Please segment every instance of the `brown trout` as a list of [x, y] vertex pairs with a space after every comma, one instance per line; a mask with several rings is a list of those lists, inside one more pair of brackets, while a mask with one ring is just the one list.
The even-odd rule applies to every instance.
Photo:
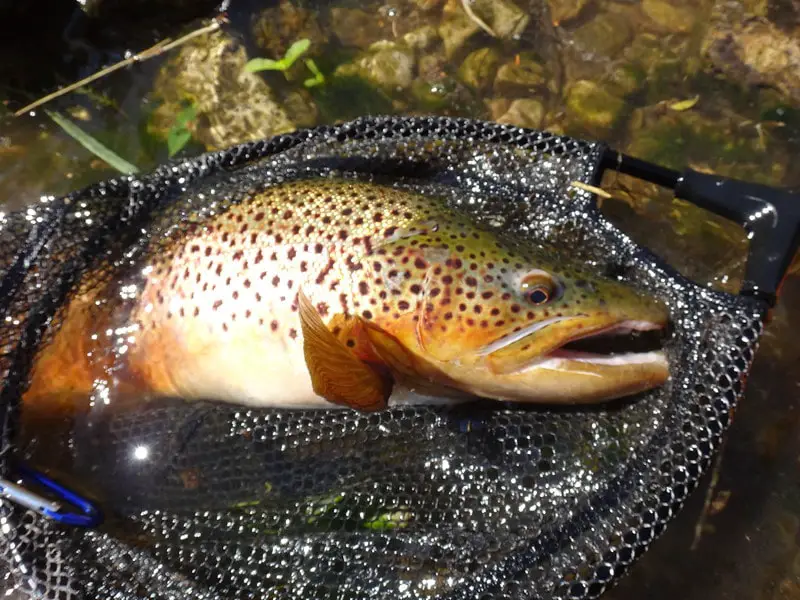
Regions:
[[564, 348], [576, 340], [664, 328], [669, 318], [664, 305], [616, 281], [593, 275], [531, 244], [525, 244], [478, 225], [440, 200], [398, 189], [356, 181], [321, 179], [282, 184], [266, 189], [206, 219], [199, 227], [179, 229], [147, 250], [142, 284], [121, 291], [135, 298], [124, 315], [110, 314], [114, 303], [103, 303], [90, 284], [80, 287], [63, 314], [60, 327], [37, 357], [24, 401], [28, 406], [62, 408], [103, 388], [125, 395], [209, 399], [256, 406], [313, 407], [347, 406], [365, 411], [386, 407], [393, 391], [402, 387], [431, 395], [468, 395], [500, 400], [546, 403], [590, 403], [620, 397], [659, 386], [669, 377], [668, 365], [662, 350], [601, 354]]

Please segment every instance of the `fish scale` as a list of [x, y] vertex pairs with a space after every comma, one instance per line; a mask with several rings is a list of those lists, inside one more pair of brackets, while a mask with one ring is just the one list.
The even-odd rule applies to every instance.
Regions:
[[[251, 194], [216, 214], [206, 215], [152, 243], [142, 259], [142, 276], [132, 308], [124, 316], [105, 314], [118, 304], [101, 302], [90, 293], [73, 299], [60, 330], [37, 361], [26, 402], [70, 391], [87, 395], [101, 383], [121, 396], [142, 394], [214, 399], [246, 404], [309, 407], [331, 406], [315, 389], [312, 374], [326, 366], [310, 364], [303, 333], [304, 320], [298, 296], [301, 292], [309, 299], [314, 316], [368, 368], [387, 369], [396, 383], [506, 399], [557, 398], [580, 392], [597, 373], [585, 366], [568, 378], [565, 368], [554, 384], [552, 370], [529, 371], [534, 361], [593, 323], [666, 319], [664, 308], [615, 282], [592, 276], [557, 253], [482, 228], [439, 200], [400, 189], [358, 181], [319, 179], [280, 184]], [[559, 287], [543, 306], [531, 301], [525, 288], [531, 277]], [[626, 375], [626, 389], [637, 389], [663, 377], [663, 365], [655, 373], [644, 370]], [[122, 350], [109, 344], [101, 333], [111, 321], [131, 332]], [[527, 330], [552, 322], [553, 335], [523, 336]], [[363, 366], [352, 363], [340, 376], [344, 379]], [[324, 362], [338, 346], [316, 355]]]

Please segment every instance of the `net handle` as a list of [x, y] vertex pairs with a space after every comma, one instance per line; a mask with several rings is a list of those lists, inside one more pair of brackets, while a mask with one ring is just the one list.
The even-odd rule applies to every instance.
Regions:
[[774, 307], [782, 283], [787, 275], [790, 264], [800, 245], [800, 196], [783, 189], [699, 172], [687, 168], [681, 172], [619, 153], [609, 148], [605, 148], [595, 178], [597, 186], [605, 170], [611, 169], [673, 190], [676, 197], [685, 200], [739, 224], [745, 229], [749, 242], [745, 276], [739, 294], [759, 298]]

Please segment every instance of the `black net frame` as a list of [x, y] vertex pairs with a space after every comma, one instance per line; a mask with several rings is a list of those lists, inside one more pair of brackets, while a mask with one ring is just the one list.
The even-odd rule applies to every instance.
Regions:
[[[584, 259], [665, 300], [676, 327], [668, 348], [673, 377], [665, 388], [597, 408], [561, 408], [486, 404], [402, 407], [369, 416], [351, 412], [257, 410], [219, 405], [168, 403], [92, 424], [74, 432], [74, 466], [107, 485], [105, 528], [88, 531], [59, 525], [4, 500], [0, 505], [4, 587], [25, 597], [60, 598], [595, 598], [626, 571], [675, 516], [711, 461], [741, 397], [769, 304], [756, 295], [733, 296], [691, 283], [602, 217], [591, 194], [571, 182], [596, 183], [609, 154], [605, 146], [541, 132], [461, 119], [385, 117], [305, 130], [167, 165], [147, 177], [110, 180], [2, 219], [0, 324], [5, 473], [15, 449], [17, 406], [36, 349], [46, 338], [80, 275], [96, 264], [108, 264], [112, 279], [136, 263], [136, 248], [186, 219], [199, 191], [221, 211], [255, 181], [265, 185], [312, 176], [358, 177], [446, 196], [452, 205], [495, 227], [568, 247]], [[139, 468], [127, 459], [132, 445], [144, 443], [164, 459], [156, 468]]]

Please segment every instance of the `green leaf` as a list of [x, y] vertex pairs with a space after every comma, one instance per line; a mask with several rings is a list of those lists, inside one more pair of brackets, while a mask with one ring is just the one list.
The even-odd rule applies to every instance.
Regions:
[[196, 107], [194, 104], [190, 104], [179, 113], [176, 117], [173, 127], [178, 128], [185, 128], [187, 124], [195, 119], [196, 115]]
[[324, 84], [325, 80], [323, 75], [317, 66], [313, 59], [307, 59], [304, 61], [306, 66], [312, 73], [314, 77], [304, 80], [304, 86], [309, 88]]
[[669, 108], [674, 111], [685, 111], [690, 109], [696, 105], [701, 96], [697, 95], [692, 98], [680, 101], [675, 102], [669, 105]]
[[254, 58], [247, 62], [245, 66], [245, 71], [252, 73], [267, 70], [276, 70], [281, 71], [286, 70], [281, 61], [277, 61], [265, 58]]
[[285, 69], [289, 69], [299, 57], [307, 51], [311, 43], [309, 39], [303, 39], [295, 42], [290, 46], [281, 62], [285, 63]]
[[167, 139], [167, 144], [170, 158], [172, 157], [180, 151], [192, 138], [191, 132], [184, 128], [174, 128], [169, 131]]
[[136, 166], [126, 161], [93, 137], [81, 129], [71, 121], [57, 112], [50, 111], [45, 108], [44, 112], [69, 135], [85, 148], [103, 160], [111, 166], [122, 173], [129, 174], [134, 174], [139, 171]]

